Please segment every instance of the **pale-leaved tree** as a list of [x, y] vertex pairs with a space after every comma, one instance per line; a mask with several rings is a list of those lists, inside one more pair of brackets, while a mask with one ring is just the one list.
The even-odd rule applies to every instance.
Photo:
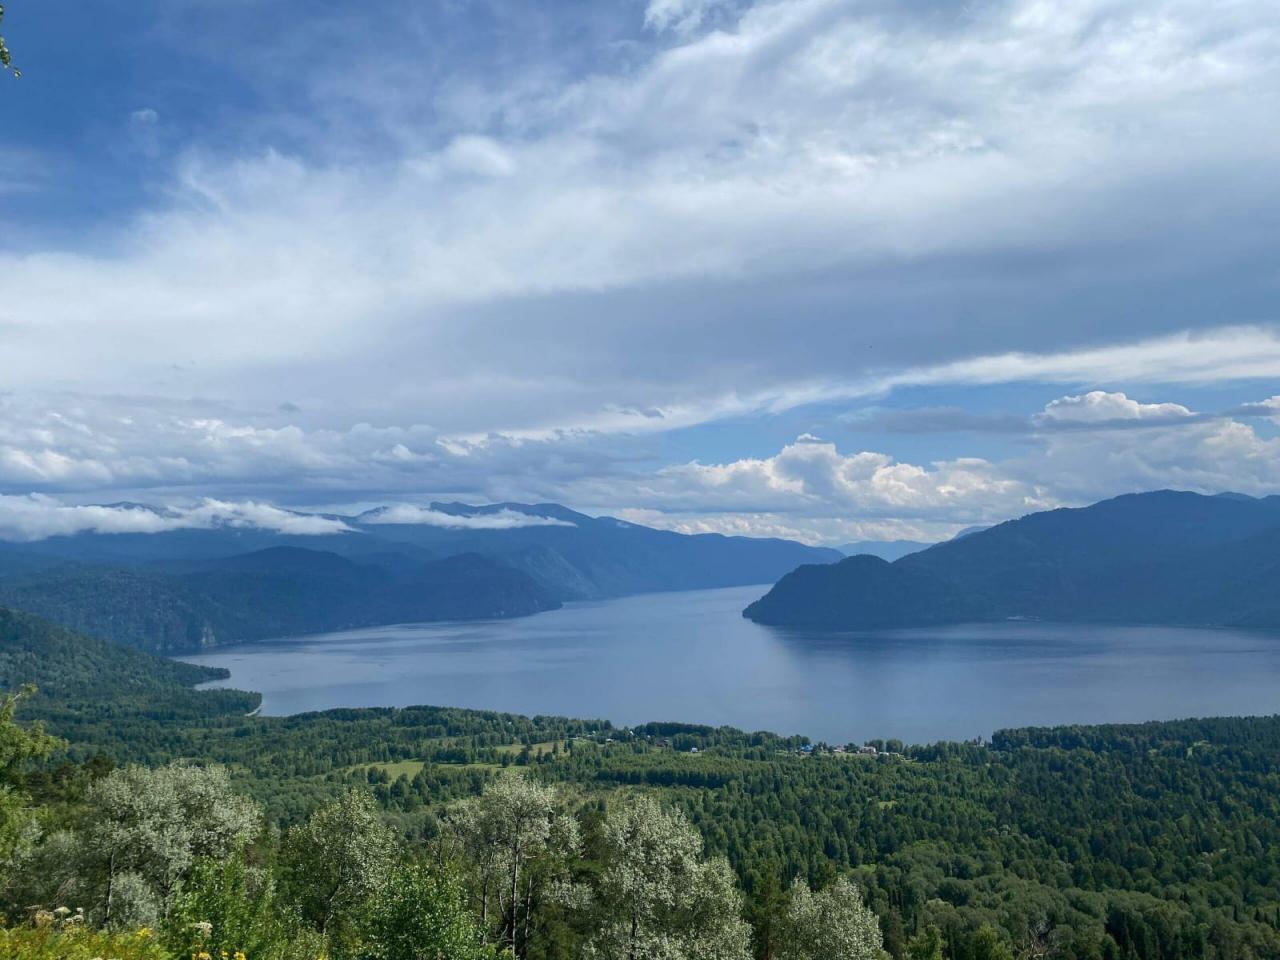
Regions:
[[602, 827], [602, 867], [592, 898], [587, 956], [601, 960], [745, 960], [750, 954], [748, 925], [742, 920], [742, 899], [729, 866], [723, 859], [704, 860], [702, 839], [679, 810], [665, 809], [649, 797], [637, 797], [609, 809]]
[[530, 781], [512, 771], [487, 785], [481, 796], [454, 806], [447, 823], [474, 871], [481, 926], [486, 935], [495, 922], [500, 928], [500, 940], [521, 958], [527, 954], [539, 908], [547, 902], [561, 902], [568, 898], [569, 874], [580, 845], [577, 822], [563, 811], [555, 790]]
[[92, 903], [85, 905], [105, 923], [149, 923], [166, 913], [188, 872], [199, 858], [223, 858], [253, 837], [261, 828], [261, 812], [253, 802], [234, 792], [225, 769], [176, 763], [154, 769], [132, 766], [116, 770], [90, 787], [87, 798], [88, 817], [81, 833], [82, 871]]
[[821, 891], [813, 892], [803, 880], [797, 879], [791, 888], [784, 933], [779, 954], [779, 960], [878, 960], [887, 956], [883, 950], [881, 931], [875, 914], [864, 903], [857, 887], [844, 877], [840, 877]]

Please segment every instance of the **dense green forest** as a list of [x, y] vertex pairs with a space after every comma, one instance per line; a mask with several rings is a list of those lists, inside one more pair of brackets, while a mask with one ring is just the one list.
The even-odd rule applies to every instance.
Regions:
[[[111, 938], [144, 921], [155, 926], [155, 956], [188, 955], [179, 922], [214, 922], [198, 912], [244, 913], [269, 884], [276, 932], [257, 929], [257, 956], [284, 955], [282, 943], [337, 956], [427, 956], [379, 951], [391, 930], [424, 910], [387, 891], [408, 890], [457, 911], [436, 919], [468, 944], [513, 949], [521, 957], [626, 956], [624, 901], [638, 837], [684, 838], [663, 854], [670, 872], [645, 880], [653, 938], [636, 956], [731, 957], [750, 949], [757, 957], [860, 956], [978, 958], [1244, 958], [1280, 955], [1280, 718], [1216, 719], [1134, 725], [1000, 731], [989, 743], [875, 744], [875, 754], [770, 735], [673, 723], [614, 730], [607, 722], [433, 708], [344, 710], [282, 718], [254, 716], [255, 695], [190, 689], [205, 672], [86, 639], [23, 614], [0, 614], [0, 686], [35, 682], [41, 691], [17, 704], [19, 714], [65, 740], [42, 759], [21, 754], [5, 768], [7, 798], [35, 811], [34, 828], [12, 832], [5, 899], [14, 937], [53, 929], [22, 926], [27, 906], [79, 908]], [[238, 817], [236, 856], [224, 842], [216, 865], [197, 847], [161, 881], [131, 878], [134, 916], [104, 914], [105, 861], [64, 852], [89, 849], [110, 801], [126, 809], [106, 818], [128, 837], [140, 812], [119, 797], [181, 796], [215, 792]], [[344, 857], [383, 864], [330, 928], [303, 878], [316, 872], [315, 857]], [[526, 800], [540, 810], [525, 878], [509, 891], [511, 859], [490, 844]], [[362, 832], [373, 838], [369, 850], [326, 851], [318, 838]], [[837, 939], [814, 944], [800, 936], [816, 926]], [[188, 784], [193, 761], [214, 781]], [[862, 904], [875, 912], [873, 937]]]

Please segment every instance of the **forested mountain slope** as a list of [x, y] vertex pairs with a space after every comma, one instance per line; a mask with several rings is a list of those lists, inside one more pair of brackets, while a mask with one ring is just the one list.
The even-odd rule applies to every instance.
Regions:
[[157, 652], [189, 651], [232, 642], [388, 623], [520, 616], [558, 607], [560, 602], [524, 573], [479, 555], [465, 554], [430, 562], [389, 565], [359, 563], [331, 553], [294, 547], [275, 547], [246, 555], [204, 562], [176, 573], [157, 567], [104, 567], [66, 566], [23, 577], [0, 578], [0, 601], [39, 614], [89, 634]]
[[850, 558], [834, 566], [797, 568], [744, 613], [761, 623], [845, 629], [1016, 618], [1070, 621], [1159, 623], [1251, 627], [1280, 627], [1280, 497], [1257, 499], [1235, 496], [1210, 497], [1173, 490], [1123, 496], [1080, 509], [1065, 509], [1033, 514], [904, 557], [891, 564], [868, 562], [868, 558]]

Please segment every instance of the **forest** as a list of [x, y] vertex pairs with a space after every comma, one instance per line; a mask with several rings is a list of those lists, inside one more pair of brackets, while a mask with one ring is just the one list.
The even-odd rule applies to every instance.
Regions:
[[428, 707], [332, 711], [288, 717], [257, 716], [255, 694], [191, 688], [208, 672], [84, 638], [30, 616], [0, 613], [0, 682], [7, 690], [0, 740], [4, 936], [0, 957], [259, 958], [579, 957], [852, 958], [1257, 958], [1280, 956], [1280, 718], [1203, 719], [1148, 724], [999, 731], [986, 743], [828, 745], [765, 733], [664, 722], [620, 730], [605, 722]]

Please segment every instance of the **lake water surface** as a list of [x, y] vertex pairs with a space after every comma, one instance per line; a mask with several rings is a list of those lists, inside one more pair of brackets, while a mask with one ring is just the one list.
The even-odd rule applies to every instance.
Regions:
[[228, 685], [263, 693], [263, 713], [279, 715], [338, 707], [437, 705], [608, 719], [621, 726], [654, 720], [673, 720], [802, 734], [835, 743], [894, 737], [913, 742], [988, 736], [998, 727], [1280, 713], [1280, 636], [1225, 630], [1014, 623], [842, 634], [784, 630], [751, 624], [739, 614], [766, 586], [638, 596], [568, 605], [560, 610], [514, 620], [390, 626], [246, 644], [184, 659], [231, 670]]

